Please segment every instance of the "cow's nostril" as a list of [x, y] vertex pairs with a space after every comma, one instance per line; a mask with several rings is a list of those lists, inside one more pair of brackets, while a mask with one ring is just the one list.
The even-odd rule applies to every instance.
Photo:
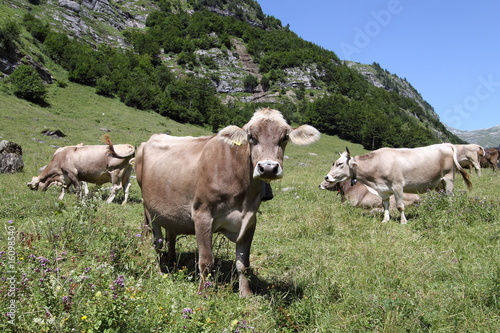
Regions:
[[328, 180], [328, 176], [325, 176], [324, 180], [325, 179], [327, 182]]

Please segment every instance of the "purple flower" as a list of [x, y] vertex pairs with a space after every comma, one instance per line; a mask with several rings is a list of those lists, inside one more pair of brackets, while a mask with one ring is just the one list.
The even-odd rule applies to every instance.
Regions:
[[15, 221], [12, 220], [8, 220], [8, 223], [11, 224]]
[[182, 311], [183, 315], [182, 316], [183, 319], [191, 319], [190, 313], [191, 314], [193, 313], [193, 310], [190, 308], [184, 308]]

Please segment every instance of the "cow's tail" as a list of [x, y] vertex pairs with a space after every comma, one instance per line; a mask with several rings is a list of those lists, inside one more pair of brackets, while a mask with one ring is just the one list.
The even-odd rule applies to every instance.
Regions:
[[481, 153], [480, 152], [480, 156], [484, 156], [483, 157], [487, 154], [486, 153], [485, 149], [481, 146], [479, 146], [479, 149]]
[[464, 181], [465, 182], [468, 189], [469, 190], [473, 189], [472, 188], [472, 182], [471, 182], [469, 174], [461, 167], [458, 161], [457, 152], [456, 148], [454, 145], [450, 144], [451, 149], [452, 147], [453, 155], [453, 160], [456, 167], [461, 174]]
[[458, 160], [457, 151], [456, 147], [453, 144], [449, 144], [449, 145], [453, 152], [453, 160], [456, 167], [459, 171], [463, 171], [463, 169], [460, 165]]
[[469, 172], [468, 174], [465, 170], [462, 169], [458, 171], [461, 173], [461, 174], [466, 184], [468, 190], [472, 190], [472, 182], [470, 180]]
[[129, 146], [131, 147], [130, 153], [123, 155], [118, 154], [115, 150], [110, 138], [109, 134], [104, 134], [102, 140], [102, 142], [108, 145], [108, 148], [113, 157], [122, 158], [127, 158], [135, 154], [135, 149], [133, 146]]

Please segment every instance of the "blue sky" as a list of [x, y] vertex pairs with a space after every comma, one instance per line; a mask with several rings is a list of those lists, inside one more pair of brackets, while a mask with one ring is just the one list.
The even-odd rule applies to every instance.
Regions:
[[340, 59], [369, 64], [376, 62], [390, 72], [408, 80], [434, 108], [443, 123], [461, 130], [472, 130], [488, 128], [500, 124], [500, 1], [494, 0], [471, 1], [467, 0], [340, 0], [257, 0], [265, 14], [274, 16], [305, 40], [312, 42], [336, 53]]

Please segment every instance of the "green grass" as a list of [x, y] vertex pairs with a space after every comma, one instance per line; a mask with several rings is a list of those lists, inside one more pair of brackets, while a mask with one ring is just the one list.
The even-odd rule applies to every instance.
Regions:
[[[204, 296], [196, 295], [197, 283], [195, 268], [196, 243], [193, 236], [179, 238], [178, 246], [181, 270], [164, 276], [159, 273], [150, 235], [141, 234], [142, 208], [140, 191], [134, 180], [129, 204], [120, 206], [121, 195], [113, 204], [105, 204], [106, 190], [91, 185], [92, 197], [82, 203], [69, 193], [62, 202], [57, 202], [58, 188], [41, 193], [29, 191], [26, 184], [50, 158], [57, 146], [76, 144], [99, 144], [104, 128], [108, 129], [113, 142], [138, 145], [155, 133], [168, 132], [174, 135], [210, 135], [206, 129], [173, 122], [156, 114], [126, 108], [116, 100], [95, 95], [92, 89], [70, 83], [66, 89], [51, 87], [48, 107], [41, 107], [0, 92], [0, 137], [23, 145], [25, 172], [12, 175], [0, 175], [1, 251], [1, 264], [0, 304], [5, 314], [11, 301], [16, 305], [15, 327], [2, 318], [0, 330], [6, 332], [222, 332], [500, 332], [500, 213], [498, 175], [484, 169], [482, 178], [472, 174], [474, 189], [467, 193], [462, 180], [457, 178], [455, 196], [449, 198], [427, 193], [420, 207], [408, 208], [409, 225], [400, 225], [397, 212], [389, 223], [381, 224], [382, 216], [342, 204], [335, 193], [318, 190], [318, 185], [346, 144], [354, 155], [364, 153], [363, 147], [327, 136], [309, 147], [287, 146], [284, 179], [273, 183], [275, 199], [261, 204], [251, 258], [254, 275], [251, 283], [256, 295], [246, 299], [239, 299], [233, 275], [234, 245], [221, 236], [214, 237], [214, 250], [217, 260], [216, 284]], [[16, 230], [14, 273], [10, 273], [7, 242], [9, 228]], [[68, 136], [57, 140], [39, 134], [43, 129], [60, 130]], [[15, 295], [8, 295], [12, 275], [15, 279]]]

